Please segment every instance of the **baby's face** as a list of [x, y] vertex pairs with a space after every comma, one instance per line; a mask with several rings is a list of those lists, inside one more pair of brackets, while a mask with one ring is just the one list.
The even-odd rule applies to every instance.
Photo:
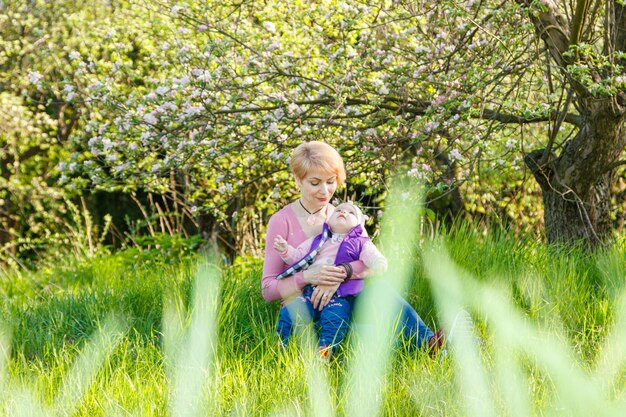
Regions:
[[357, 225], [359, 224], [356, 210], [353, 205], [346, 203], [342, 203], [335, 208], [335, 210], [328, 220], [328, 224], [332, 232], [335, 233], [344, 234], [348, 232]]

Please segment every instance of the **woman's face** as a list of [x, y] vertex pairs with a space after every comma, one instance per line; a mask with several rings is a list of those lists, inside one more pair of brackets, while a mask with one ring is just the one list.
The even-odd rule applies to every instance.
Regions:
[[335, 174], [319, 171], [311, 171], [302, 179], [296, 181], [300, 187], [302, 202], [310, 212], [318, 209], [329, 203], [337, 187], [337, 178]]

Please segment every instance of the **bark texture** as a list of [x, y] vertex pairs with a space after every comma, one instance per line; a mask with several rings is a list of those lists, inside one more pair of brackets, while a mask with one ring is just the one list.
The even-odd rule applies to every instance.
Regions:
[[[564, 243], [582, 240], [593, 246], [605, 241], [611, 232], [610, 191], [613, 178], [613, 167], [620, 158], [626, 145], [626, 135], [624, 130], [625, 106], [626, 102], [623, 91], [611, 96], [594, 96], [567, 73], [568, 60], [575, 59], [563, 54], [576, 40], [569, 39], [569, 26], [565, 23], [565, 19], [557, 14], [555, 5], [550, 4], [546, 11], [531, 17], [538, 34], [546, 44], [553, 60], [569, 80], [569, 88], [573, 89], [576, 103], [580, 116], [577, 135], [565, 144], [559, 155], [542, 149], [531, 152], [526, 157], [525, 162], [532, 171], [542, 190], [546, 236], [549, 243]], [[626, 14], [623, 7], [614, 1], [606, 22], [607, 39], [611, 45], [606, 51], [626, 51]], [[528, 6], [530, 1], [517, 1]]]

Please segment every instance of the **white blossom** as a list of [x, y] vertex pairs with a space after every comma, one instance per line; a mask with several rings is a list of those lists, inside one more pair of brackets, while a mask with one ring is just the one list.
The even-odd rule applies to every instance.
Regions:
[[420, 179], [423, 177], [422, 173], [416, 168], [411, 168], [407, 173], [408, 176], [411, 177], [415, 178]]
[[277, 108], [274, 112], [274, 117], [278, 120], [280, 120], [284, 115], [284, 110], [281, 108]]
[[457, 148], [454, 148], [449, 154], [450, 159], [455, 160], [462, 161], [463, 159], [463, 157]]
[[438, 123], [440, 122], [433, 121], [428, 123], [424, 126], [425, 133], [429, 133], [438, 128], [440, 124]]
[[105, 137], [102, 141], [103, 151], [105, 151], [105, 152], [113, 148], [115, 145], [110, 139], [106, 138]]
[[97, 144], [100, 140], [100, 137], [96, 136], [95, 137], [91, 137], [88, 141], [88, 145], [90, 149], [94, 149]]
[[274, 33], [276, 32], [276, 28], [274, 24], [272, 22], [266, 21], [263, 24], [264, 29], [268, 31], [269, 32]]
[[178, 106], [173, 102], [169, 101], [162, 104], [162, 105], [158, 107], [157, 111], [161, 113], [164, 113], [168, 111], [176, 111], [178, 110]]
[[127, 166], [126, 164], [119, 164], [114, 167], [115, 172], [118, 174], [125, 170]]
[[280, 48], [281, 46], [280, 42], [275, 40], [265, 49], [268, 51], [272, 51]]
[[147, 113], [144, 117], [144, 121], [149, 124], [153, 124], [153, 125], [158, 123], [158, 121], [154, 113], [152, 111], [151, 113]]
[[287, 110], [290, 115], [292, 115], [297, 112], [300, 111], [300, 107], [295, 103], [291, 103], [287, 106]]
[[171, 16], [174, 17], [178, 17], [179, 15], [179, 13], [183, 8], [179, 6], [173, 6], [170, 11]]
[[36, 71], [29, 73], [29, 82], [34, 85], [37, 85], [43, 77], [43, 75]]
[[197, 114], [199, 114], [205, 109], [201, 106], [195, 106], [188, 104], [186, 104], [183, 111], [186, 116], [189, 117], [196, 115]]
[[516, 147], [516, 141], [514, 139], [510, 139], [506, 141], [505, 147], [508, 149], [512, 149]]

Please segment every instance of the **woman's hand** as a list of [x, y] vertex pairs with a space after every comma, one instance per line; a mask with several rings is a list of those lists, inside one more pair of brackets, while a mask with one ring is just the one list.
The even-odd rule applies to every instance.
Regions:
[[304, 271], [303, 276], [305, 282], [314, 286], [325, 285], [339, 285], [344, 281], [347, 275], [345, 268], [332, 265], [325, 264], [323, 265], [315, 265]]
[[339, 287], [340, 283], [330, 285], [320, 285], [316, 286], [312, 294], [311, 299], [312, 304], [315, 309], [322, 310], [329, 302]]

